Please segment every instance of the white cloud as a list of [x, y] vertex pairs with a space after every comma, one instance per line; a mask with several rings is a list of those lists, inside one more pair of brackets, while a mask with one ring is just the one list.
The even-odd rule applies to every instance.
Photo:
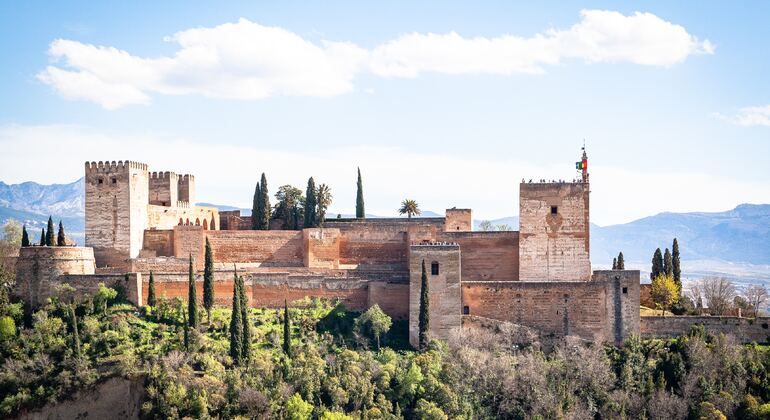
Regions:
[[[198, 143], [184, 138], [146, 134], [140, 135], [112, 134], [80, 126], [0, 126], [0, 148], [4, 153], [3, 164], [0, 168], [0, 180], [11, 184], [30, 180], [45, 183], [69, 182], [83, 176], [83, 163], [87, 160], [137, 160], [149, 164], [152, 171], [168, 170], [195, 174], [199, 201], [249, 207], [259, 172], [266, 171], [271, 194], [282, 184], [291, 184], [303, 188], [309, 176], [331, 186], [334, 199], [331, 212], [353, 213], [355, 206], [355, 185], [356, 167], [361, 166], [368, 213], [395, 216], [398, 203], [406, 197], [418, 200], [422, 209], [440, 212], [453, 206], [473, 208], [475, 219], [491, 219], [518, 214], [519, 181], [523, 178], [554, 178], [571, 179], [574, 175], [574, 162], [557, 162], [548, 166], [537, 166], [527, 161], [500, 158], [474, 159], [436, 154], [424, 154], [402, 149], [365, 146], [333, 148], [320, 151], [281, 151], [256, 147]], [[745, 202], [764, 203], [770, 196], [770, 184], [761, 181], [741, 181], [714, 174], [689, 172], [651, 173], [594, 161], [591, 165], [591, 220], [601, 225], [625, 222], [665, 211], [723, 211]], [[425, 168], [417, 171], [405, 171], [401, 168]]]
[[172, 57], [143, 58], [113, 47], [97, 46], [61, 39], [51, 42], [48, 54], [54, 62], [38, 74], [38, 79], [49, 85], [66, 98], [89, 100], [111, 109], [125, 105], [150, 103], [150, 94], [185, 95], [194, 94], [212, 97], [250, 100], [276, 96], [332, 96], [351, 92], [356, 75], [366, 71], [389, 77], [415, 77], [423, 72], [454, 74], [484, 74], [541, 73], [545, 65], [557, 65], [564, 59], [579, 59], [589, 62], [628, 62], [643, 65], [667, 67], [682, 61], [692, 54], [713, 53], [714, 47], [709, 41], [700, 41], [681, 26], [666, 21], [652, 14], [637, 12], [629, 16], [610, 11], [589, 10], [581, 12], [581, 21], [566, 30], [552, 29], [528, 38], [507, 35], [491, 38], [480, 37], [466, 38], [454, 32], [446, 34], [412, 33], [367, 50], [348, 42], [323, 41], [315, 43], [285, 29], [260, 25], [245, 19], [208, 28], [195, 28], [181, 31], [165, 39], [180, 46]]
[[716, 117], [740, 126], [766, 126], [770, 127], [770, 105], [764, 106], [754, 106], [741, 108], [737, 114], [733, 116], [727, 116], [717, 113], [714, 114]]

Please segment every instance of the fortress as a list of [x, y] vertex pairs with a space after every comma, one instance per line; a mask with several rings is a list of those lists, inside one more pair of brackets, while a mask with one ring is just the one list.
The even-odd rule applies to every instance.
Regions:
[[85, 163], [85, 247], [22, 247], [18, 261], [15, 293], [33, 306], [42, 304], [58, 283], [68, 283], [83, 293], [90, 293], [102, 283], [124, 287], [130, 300], [140, 306], [146, 298], [149, 273], [153, 272], [158, 297], [187, 299], [188, 261], [192, 255], [201, 296], [205, 241], [211, 242], [215, 264], [215, 297], [219, 305], [229, 305], [232, 297], [234, 267], [244, 278], [250, 304], [255, 307], [282, 307], [284, 299], [297, 300], [306, 296], [342, 300], [349, 309], [362, 310], [376, 304], [395, 319], [409, 319], [411, 343], [416, 343], [422, 265], [424, 261], [429, 279], [431, 334], [439, 339], [474, 319], [488, 319], [512, 322], [557, 336], [574, 335], [592, 341], [619, 343], [640, 332], [639, 299], [640, 271], [626, 270], [592, 271], [590, 262], [589, 179], [585, 165], [580, 178], [571, 182], [520, 182], [519, 231], [473, 231], [471, 209], [448, 208], [443, 218], [328, 219], [323, 227], [298, 230], [251, 230], [251, 217], [195, 205], [195, 177], [167, 172], [149, 172], [147, 164], [126, 161]]

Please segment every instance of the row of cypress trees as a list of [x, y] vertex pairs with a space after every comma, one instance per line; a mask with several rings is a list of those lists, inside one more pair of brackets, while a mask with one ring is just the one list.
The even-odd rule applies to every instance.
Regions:
[[681, 291], [681, 264], [678, 240], [674, 238], [671, 252], [667, 247], [663, 253], [662, 253], [659, 247], [655, 251], [652, 259], [651, 280], [663, 274], [672, 277]]
[[620, 252], [618, 256], [613, 259], [613, 263], [612, 268], [614, 270], [624, 270], [625, 265], [624, 262], [624, 257], [622, 252]]
[[[59, 222], [58, 231], [55, 241], [54, 239], [54, 226], [52, 218], [50, 215], [47, 224], [47, 229], [42, 227], [39, 246], [66, 246], [66, 237], [62, 221]], [[32, 245], [25, 225], [22, 228], [22, 240], [21, 247], [28, 247]]]

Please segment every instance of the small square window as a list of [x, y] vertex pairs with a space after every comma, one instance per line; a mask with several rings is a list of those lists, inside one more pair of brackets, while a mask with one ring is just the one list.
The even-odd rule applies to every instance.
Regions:
[[438, 275], [439, 273], [439, 264], [438, 262], [434, 262], [432, 263], [431, 264], [431, 275]]
[[551, 206], [551, 213], [552, 215], [556, 215], [558, 212], [558, 207], [556, 206]]
[[101, 179], [98, 179], [98, 184], [103, 184], [103, 179], [99, 178]]
[[625, 294], [629, 293], [628, 292], [628, 288], [627, 287], [623, 287], [622, 289], [622, 293]]
[[469, 315], [470, 313], [470, 311], [469, 306], [463, 306], [463, 315]]
[[116, 184], [117, 181], [116, 178], [112, 178], [112, 183], [115, 184]]

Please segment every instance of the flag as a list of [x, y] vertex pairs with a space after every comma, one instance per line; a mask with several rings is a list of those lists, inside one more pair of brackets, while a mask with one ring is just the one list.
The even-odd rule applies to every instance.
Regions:
[[583, 162], [576, 162], [576, 170], [582, 170], [583, 168]]

